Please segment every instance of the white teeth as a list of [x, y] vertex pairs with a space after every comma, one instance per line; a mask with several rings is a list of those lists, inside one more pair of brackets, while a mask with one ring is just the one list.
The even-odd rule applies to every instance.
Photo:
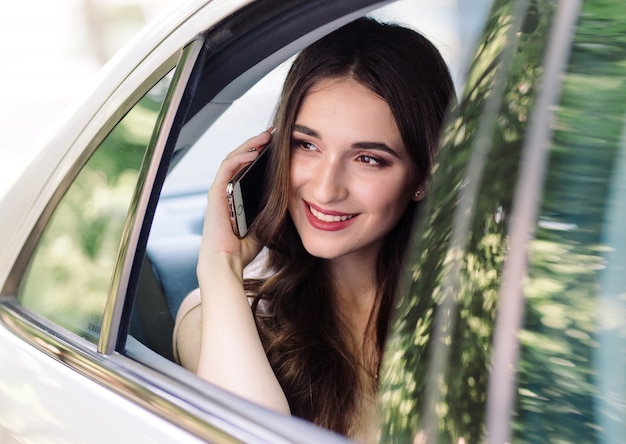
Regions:
[[342, 216], [336, 215], [328, 215], [320, 212], [310, 206], [309, 207], [309, 208], [312, 214], [318, 219], [324, 222], [338, 222], [345, 221], [355, 216], [352, 215], [346, 215]]

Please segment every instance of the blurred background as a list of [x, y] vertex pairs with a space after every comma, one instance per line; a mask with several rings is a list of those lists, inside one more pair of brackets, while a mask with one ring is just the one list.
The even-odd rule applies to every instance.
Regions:
[[184, 0], [2, 0], [0, 4], [0, 198], [25, 165], [36, 152], [38, 142], [65, 108], [74, 100], [80, 100], [95, 74], [110, 57], [114, 54], [142, 28], [144, 24], [167, 7]]

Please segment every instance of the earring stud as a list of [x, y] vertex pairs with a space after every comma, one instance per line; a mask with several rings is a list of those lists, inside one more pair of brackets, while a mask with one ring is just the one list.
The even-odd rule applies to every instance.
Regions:
[[414, 195], [415, 197], [419, 197], [421, 194], [421, 190], [417, 189], [419, 190], [415, 191]]

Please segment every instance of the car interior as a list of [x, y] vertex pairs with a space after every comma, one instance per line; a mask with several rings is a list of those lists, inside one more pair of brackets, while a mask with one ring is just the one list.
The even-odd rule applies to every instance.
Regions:
[[[432, 10], [432, 5], [412, 0], [402, 0], [394, 2], [363, 2], [363, 9], [346, 11], [343, 2], [328, 2], [311, 13], [307, 2], [268, 21], [251, 4], [249, 13], [256, 19], [251, 25], [248, 14], [235, 17], [221, 28], [209, 30], [202, 36], [204, 43], [183, 97], [176, 120], [170, 133], [148, 206], [131, 273], [117, 346], [117, 350], [133, 360], [183, 383], [190, 391], [189, 396], [200, 393], [209, 394], [215, 387], [200, 382], [173, 360], [172, 337], [178, 308], [186, 295], [198, 286], [196, 269], [208, 189], [223, 158], [245, 140], [270, 126], [283, 81], [295, 55], [309, 44], [352, 20], [367, 14], [382, 20], [406, 25], [418, 30], [435, 43], [448, 63], [458, 92], [462, 86], [469, 59], [486, 19], [490, 3], [486, 0], [461, 20], [471, 21], [462, 30], [458, 26], [461, 12], [456, 4], [449, 4], [437, 15], [424, 13]], [[264, 415], [265, 408], [249, 405], [246, 409], [252, 419]], [[231, 38], [229, 45], [220, 45], [219, 38], [226, 33]], [[273, 29], [280, 24], [280, 33]]]
[[[315, 40], [350, 21], [365, 14], [370, 8], [346, 14], [339, 5], [331, 5], [306, 14], [290, 11], [281, 19], [241, 32], [241, 37], [214, 55], [208, 49], [199, 59], [193, 92], [187, 104], [189, 111], [185, 116], [179, 136], [173, 148], [166, 176], [160, 178], [164, 185], [153, 211], [153, 218], [138, 279], [133, 310], [128, 324], [131, 339], [126, 344], [127, 353], [142, 354], [140, 360], [145, 361], [150, 353], [146, 350], [136, 349], [139, 342], [168, 360], [173, 360], [171, 339], [177, 310], [185, 296], [197, 286], [196, 267], [204, 215], [206, 195], [214, 173], [222, 158], [246, 138], [268, 127], [271, 122], [271, 116], [290, 57]], [[241, 138], [241, 129], [232, 128], [234, 118], [246, 122], [249, 135]], [[213, 40], [218, 32], [208, 32], [206, 37], [205, 48], [217, 46]], [[280, 21], [281, 32], [266, 33], [266, 27], [277, 27]], [[186, 170], [185, 166], [197, 169], [195, 176]], [[153, 193], [158, 193], [161, 187], [155, 186]], [[235, 30], [240, 24], [236, 22], [232, 26]], [[230, 133], [225, 141], [223, 132]]]
[[[344, 11], [341, 5], [331, 2], [313, 11], [304, 3], [299, 10], [290, 10], [268, 22], [258, 19], [255, 25], [234, 18], [227, 33], [239, 33], [238, 37], [221, 49], [219, 39], [224, 31], [212, 30], [206, 33], [204, 49], [195, 68], [194, 78], [189, 82], [188, 112], [182, 118], [180, 133], [170, 149], [171, 157], [167, 170], [157, 181], [163, 183], [163, 189], [150, 212], [153, 218], [149, 234], [145, 232], [145, 256], [140, 264], [132, 314], [128, 322], [130, 336], [165, 358], [173, 360], [171, 340], [177, 310], [185, 296], [197, 286], [196, 265], [201, 237], [206, 195], [214, 174], [223, 157], [245, 139], [270, 126], [273, 111], [292, 57], [301, 49], [322, 36], [358, 17], [373, 12], [373, 16], [420, 28], [419, 18], [424, 11], [424, 6], [411, 5], [405, 0], [382, 8], [387, 2], [381, 2], [357, 11]], [[440, 37], [433, 40], [442, 47], [442, 53], [447, 49]], [[402, 15], [407, 8], [412, 8], [408, 18]], [[160, 188], [157, 182], [153, 193], [159, 195]], [[423, 22], [432, 21], [432, 17], [425, 17]]]

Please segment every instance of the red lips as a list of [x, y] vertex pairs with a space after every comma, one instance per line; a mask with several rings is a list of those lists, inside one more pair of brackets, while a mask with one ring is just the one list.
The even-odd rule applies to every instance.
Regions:
[[305, 201], [303, 201], [306, 216], [310, 225], [317, 229], [325, 231], [336, 231], [341, 230], [349, 226], [355, 221], [359, 214], [344, 213], [335, 211], [323, 210], [320, 208]]

